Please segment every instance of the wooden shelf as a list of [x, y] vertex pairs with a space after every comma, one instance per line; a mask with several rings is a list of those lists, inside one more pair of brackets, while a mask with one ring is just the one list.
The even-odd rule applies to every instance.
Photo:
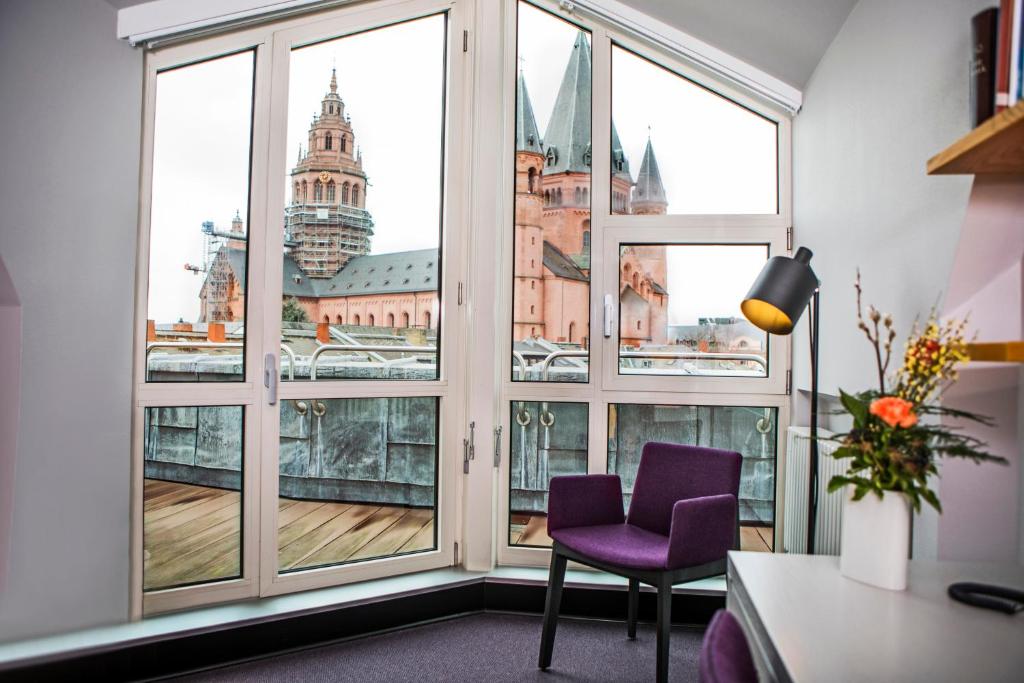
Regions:
[[927, 162], [927, 174], [1024, 174], [1024, 100], [990, 118]]
[[1010, 341], [1006, 342], [968, 343], [968, 351], [971, 361], [986, 361], [1020, 363], [1024, 362], [1024, 341]]

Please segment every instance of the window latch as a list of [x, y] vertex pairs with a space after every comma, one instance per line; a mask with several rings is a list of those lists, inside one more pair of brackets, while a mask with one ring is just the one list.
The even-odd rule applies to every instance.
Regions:
[[463, 457], [463, 470], [464, 474], [469, 474], [469, 461], [475, 459], [475, 448], [474, 444], [475, 436], [475, 422], [470, 422], [470, 435], [468, 439], [463, 438], [463, 448], [464, 452]]
[[604, 338], [611, 338], [613, 333], [614, 319], [614, 315], [615, 311], [614, 306], [614, 301], [612, 295], [606, 294], [604, 298]]
[[277, 388], [278, 380], [276, 358], [275, 353], [268, 353], [265, 355], [264, 376], [264, 385], [267, 390], [267, 397], [268, 405], [275, 405], [277, 402]]
[[499, 468], [501, 463], [501, 440], [502, 426], [500, 425], [494, 429], [494, 461], [493, 463], [495, 468]]

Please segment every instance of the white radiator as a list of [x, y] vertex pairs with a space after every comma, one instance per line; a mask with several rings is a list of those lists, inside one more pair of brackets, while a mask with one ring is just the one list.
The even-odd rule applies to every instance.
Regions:
[[[787, 435], [783, 550], [789, 553], [806, 553], [809, 497], [808, 488], [810, 444], [808, 427], [789, 427]], [[826, 555], [838, 555], [840, 548], [841, 518], [843, 489], [831, 494], [826, 493], [828, 483], [832, 476], [846, 472], [849, 460], [837, 460], [831, 457], [837, 444], [819, 440], [818, 477], [819, 494], [815, 534], [815, 554]], [[829, 432], [819, 429], [819, 436], [830, 436]]]

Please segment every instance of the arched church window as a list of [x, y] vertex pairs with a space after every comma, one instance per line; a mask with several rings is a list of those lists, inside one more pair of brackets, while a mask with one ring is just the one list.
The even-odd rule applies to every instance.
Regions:
[[551, 201], [551, 195], [550, 190], [545, 190], [544, 192], [543, 203], [544, 206], [549, 206]]
[[579, 206], [582, 202], [582, 192], [580, 187], [576, 187], [574, 191], [574, 199], [575, 205]]
[[353, 319], [353, 324], [357, 326], [361, 325], [361, 320], [360, 315], [356, 314]]
[[341, 203], [346, 205], [349, 203], [350, 187], [350, 183], [346, 182], [342, 184], [341, 197]]
[[424, 313], [424, 324], [426, 328], [430, 328], [431, 326], [431, 314], [429, 311]]
[[343, 323], [343, 319], [341, 315], [337, 315], [336, 318], [336, 324], [338, 325], [342, 325]]
[[[327, 133], [325, 137], [325, 150], [332, 150], [333, 146], [333, 138], [331, 133]], [[333, 106], [332, 109], [333, 111]]]
[[339, 148], [342, 153], [346, 152], [347, 140], [347, 135], [342, 134], [339, 141]]
[[359, 185], [352, 185], [351, 201], [352, 205], [358, 206], [359, 196]]
[[328, 315], [324, 315], [323, 321], [325, 324], [329, 324], [330, 323], [330, 319]]
[[410, 321], [410, 317], [408, 312], [404, 312], [402, 315], [402, 323], [404, 328], [408, 328], [409, 326]]
[[639, 274], [635, 272], [634, 271], [632, 278], [632, 285], [634, 290], [639, 290]]
[[319, 202], [323, 201], [323, 185], [319, 180], [314, 183], [314, 202]]
[[589, 204], [589, 189], [587, 188], [583, 188], [582, 194], [583, 200], [583, 204], [585, 205]]
[[375, 318], [373, 314], [369, 314], [368, 317], [368, 325], [370, 326], [374, 326], [375, 322]]
[[386, 327], [394, 327], [395, 319], [394, 314], [390, 312], [387, 316], [387, 323]]
[[574, 341], [576, 328], [576, 322], [570, 322], [569, 327], [568, 340], [570, 343]]
[[536, 170], [531, 166], [528, 170], [528, 192], [532, 194], [536, 191]]
[[296, 203], [300, 202], [301, 198], [301, 188], [300, 184], [296, 181], [294, 188], [293, 198], [293, 202]]
[[556, 188], [555, 193], [555, 204], [561, 207], [562, 203], [562, 188]]
[[585, 230], [582, 234], [582, 244], [583, 250], [589, 250], [591, 243], [591, 234], [589, 230]]
[[327, 201], [330, 203], [334, 203], [335, 199], [335, 193], [336, 187], [333, 179], [327, 183]]

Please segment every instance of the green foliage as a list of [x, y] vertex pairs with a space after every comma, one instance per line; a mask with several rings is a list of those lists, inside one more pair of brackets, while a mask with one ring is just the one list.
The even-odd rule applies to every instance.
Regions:
[[[886, 491], [902, 493], [908, 497], [915, 511], [920, 512], [922, 500], [941, 513], [941, 504], [934, 491], [929, 488], [929, 477], [938, 474], [935, 462], [938, 456], [967, 458], [977, 463], [990, 462], [1006, 464], [1006, 459], [986, 452], [984, 442], [961, 433], [958, 428], [918, 421], [910, 427], [893, 426], [871, 412], [871, 402], [884, 397], [878, 390], [851, 394], [840, 391], [840, 401], [853, 420], [853, 426], [848, 432], [821, 439], [839, 443], [832, 457], [851, 460], [847, 474], [834, 476], [828, 484], [828, 491], [833, 492], [845, 486], [854, 486], [853, 500], [859, 500], [872, 493], [881, 498]], [[916, 405], [913, 412], [920, 415], [953, 417], [991, 426], [991, 420], [982, 416], [937, 405]]]
[[282, 308], [282, 322], [302, 323], [309, 322], [308, 316], [305, 310], [301, 306], [295, 297], [291, 297], [284, 301]]

